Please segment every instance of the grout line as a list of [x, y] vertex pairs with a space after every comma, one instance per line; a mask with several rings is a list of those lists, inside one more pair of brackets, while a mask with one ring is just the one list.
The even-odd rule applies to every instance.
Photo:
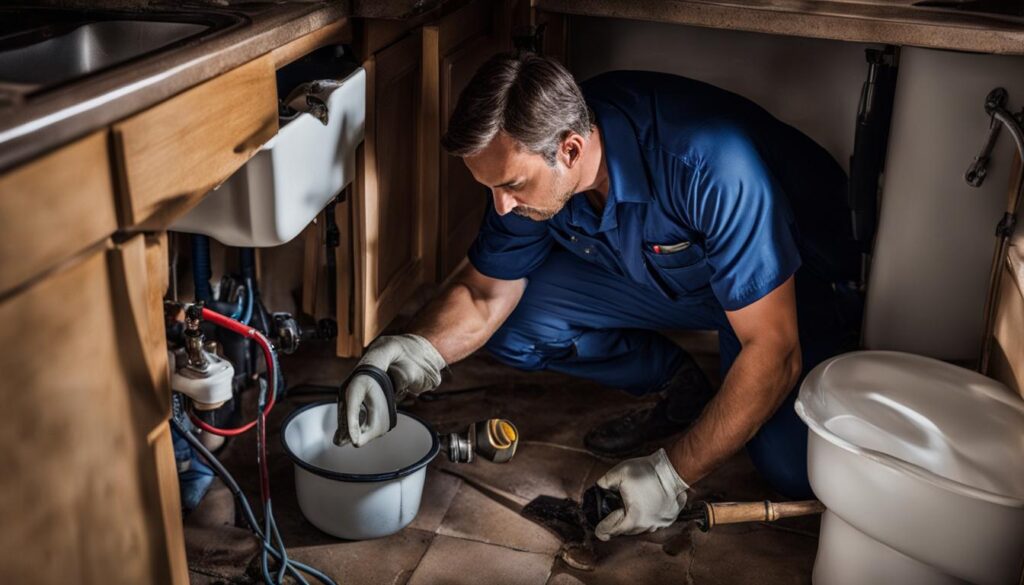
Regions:
[[473, 537], [469, 535], [460, 535], [443, 533], [439, 533], [440, 536], [461, 540], [469, 542], [473, 542], [502, 548], [513, 551], [551, 557], [553, 561], [559, 552], [552, 553], [542, 552], [521, 548]]
[[552, 558], [552, 561], [548, 568], [547, 574], [544, 579], [544, 583], [547, 584], [551, 580], [554, 569], [554, 567], [557, 562], [558, 558], [558, 553]]
[[588, 455], [594, 458], [594, 455], [588, 450], [581, 448], [568, 446], [550, 442], [527, 440], [521, 440], [520, 445], [531, 445], [548, 447]]
[[404, 580], [400, 582], [399, 579], [407, 571], [404, 569], [397, 574], [392, 582], [392, 585], [404, 585], [410, 581], [433, 545], [436, 539], [436, 532], [432, 533], [425, 531], [419, 531], [430, 535], [430, 540], [413, 567], [408, 570], [408, 575]]
[[693, 566], [695, 561], [696, 555], [697, 543], [696, 538], [692, 538], [692, 534], [690, 544], [689, 557], [685, 574], [686, 584], [689, 585], [695, 585], [695, 581], [692, 574]]
[[599, 461], [595, 459], [593, 459], [585, 474], [583, 474], [575, 490], [571, 495], [572, 496], [582, 501], [584, 491], [589, 487], [585, 484], [595, 469], [597, 468]]

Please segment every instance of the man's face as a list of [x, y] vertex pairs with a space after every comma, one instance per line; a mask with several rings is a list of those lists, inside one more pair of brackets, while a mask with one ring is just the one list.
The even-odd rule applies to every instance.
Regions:
[[554, 168], [540, 155], [531, 153], [522, 148], [504, 132], [499, 132], [487, 147], [476, 155], [465, 157], [464, 161], [476, 180], [491, 189], [496, 211], [500, 216], [512, 212], [535, 221], [547, 220], [557, 214], [576, 191], [579, 185], [579, 165], [574, 163], [573, 168], [566, 167], [563, 154], [558, 155]]

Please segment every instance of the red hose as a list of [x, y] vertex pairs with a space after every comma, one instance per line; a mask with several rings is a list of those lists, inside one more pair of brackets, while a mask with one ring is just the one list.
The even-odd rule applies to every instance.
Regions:
[[[276, 374], [272, 353], [272, 346], [268, 339], [256, 329], [204, 307], [202, 311], [203, 318], [221, 327], [225, 328], [245, 337], [254, 340], [263, 350], [271, 390], [269, 398], [262, 413], [264, 417], [268, 415], [275, 403], [276, 385]], [[223, 429], [215, 427], [199, 419], [193, 412], [189, 411], [189, 416], [194, 425], [206, 432], [221, 436], [237, 436], [253, 428], [256, 424], [256, 419], [242, 426], [231, 429]]]

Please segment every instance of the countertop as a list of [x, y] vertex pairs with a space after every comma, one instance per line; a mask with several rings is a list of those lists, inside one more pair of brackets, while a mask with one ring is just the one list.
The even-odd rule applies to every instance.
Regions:
[[[1009, 15], [977, 12], [946, 7], [915, 6], [915, 0], [565, 0], [534, 0], [538, 9], [557, 13], [635, 19], [797, 36], [1003, 54], [1024, 54], [1024, 18]], [[989, 6], [1000, 4], [1013, 10], [1014, 0], [989, 0]]]
[[273, 3], [253, 3], [209, 9], [229, 11], [244, 18], [242, 23], [194, 43], [146, 57], [128, 66], [115, 68], [31, 97], [22, 103], [0, 107], [0, 171], [28, 160], [104, 126], [144, 109], [312, 32], [350, 16], [350, 3], [333, 0], [314, 2]]

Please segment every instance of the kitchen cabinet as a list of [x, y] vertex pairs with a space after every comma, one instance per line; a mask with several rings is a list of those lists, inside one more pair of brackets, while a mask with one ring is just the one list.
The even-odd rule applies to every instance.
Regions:
[[156, 311], [135, 303], [162, 294], [164, 270], [150, 271], [165, 259], [165, 238], [138, 235], [119, 242], [105, 240], [64, 262], [60, 267], [0, 301], [0, 343], [13, 350], [0, 352], [5, 403], [0, 412], [0, 433], [3, 439], [0, 514], [4, 521], [0, 550], [6, 551], [5, 574], [12, 582], [79, 583], [85, 584], [188, 583], [188, 574], [181, 535], [180, 504], [167, 419], [169, 415], [165, 345], [155, 342], [163, 324]]
[[114, 158], [119, 190], [120, 227], [134, 231], [166, 229], [172, 221], [198, 203], [207, 192], [219, 185], [247, 161], [278, 129], [276, 82], [274, 72], [274, 56], [268, 54], [210, 80], [166, 101], [113, 125]]
[[0, 341], [7, 350], [0, 352], [4, 406], [0, 411], [0, 432], [7, 445], [0, 455], [3, 533], [0, 537], [0, 565], [8, 582], [187, 585], [189, 579], [184, 547], [179, 488], [169, 423], [171, 396], [162, 299], [168, 287], [167, 226], [245, 163], [278, 129], [275, 69], [325, 44], [347, 40], [350, 30], [346, 20], [324, 26], [247, 63], [0, 175]]

